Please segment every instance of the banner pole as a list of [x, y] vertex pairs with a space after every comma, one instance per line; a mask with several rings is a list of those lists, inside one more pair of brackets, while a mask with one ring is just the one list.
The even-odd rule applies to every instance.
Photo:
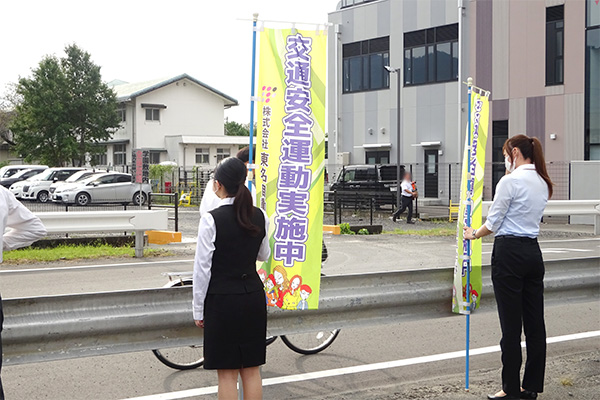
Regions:
[[[466, 244], [467, 252], [466, 285], [466, 342], [465, 373], [465, 388], [467, 392], [469, 389], [469, 374], [470, 340], [470, 303], [471, 294], [470, 287], [471, 251], [471, 241], [467, 239]], [[471, 100], [472, 94], [473, 80], [470, 76], [467, 80], [468, 90], [468, 122], [467, 139], [468, 161], [468, 170], [470, 170], [472, 151], [471, 116], [472, 109]], [[472, 202], [473, 182], [470, 175], [467, 180], [466, 217], [465, 225], [471, 228]]]
[[249, 151], [248, 174], [248, 188], [252, 194], [252, 183], [254, 164], [253, 138], [254, 132], [254, 116], [255, 94], [256, 59], [256, 38], [257, 24], [259, 13], [253, 13], [253, 31], [252, 46], [251, 91], [250, 116], [249, 137]]

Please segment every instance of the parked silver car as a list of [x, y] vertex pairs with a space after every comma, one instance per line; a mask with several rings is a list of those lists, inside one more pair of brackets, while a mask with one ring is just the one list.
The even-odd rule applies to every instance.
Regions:
[[91, 177], [93, 175], [100, 174], [106, 171], [97, 171], [89, 169], [85, 169], [77, 172], [72, 175], [64, 181], [58, 181], [52, 183], [49, 189], [50, 196], [52, 201], [55, 202], [57, 201], [55, 194], [55, 191], [60, 188], [64, 188], [70, 186], [71, 186], [75, 183]]
[[146, 203], [149, 197], [152, 187], [148, 184], [142, 184], [142, 190], [140, 193], [140, 184], [132, 183], [132, 177], [128, 174], [110, 172], [97, 174], [81, 181], [70, 184], [56, 189], [53, 195], [57, 201], [84, 206], [94, 203], [132, 203], [137, 205]]

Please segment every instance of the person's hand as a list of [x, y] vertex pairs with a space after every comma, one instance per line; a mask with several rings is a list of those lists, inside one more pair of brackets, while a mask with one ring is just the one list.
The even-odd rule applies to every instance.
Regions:
[[204, 321], [202, 320], [194, 320], [195, 324], [198, 328], [202, 328], [203, 330], [204, 326]]
[[474, 229], [470, 227], [464, 226], [463, 229], [464, 232], [463, 237], [468, 240], [474, 240], [478, 239], [475, 237], [475, 229]]

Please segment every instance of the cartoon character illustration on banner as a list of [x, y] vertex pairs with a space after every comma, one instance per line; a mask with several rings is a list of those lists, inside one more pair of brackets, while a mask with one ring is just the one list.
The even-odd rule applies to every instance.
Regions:
[[308, 308], [308, 301], [307, 301], [309, 297], [312, 292], [312, 289], [307, 285], [302, 285], [300, 288], [300, 299], [301, 299], [297, 306], [298, 311], [299, 310], [307, 310]]
[[267, 305], [272, 307], [276, 306], [277, 300], [277, 296], [275, 286], [276, 286], [275, 279], [272, 273], [266, 278], [265, 290], [267, 301]]
[[285, 268], [281, 265], [277, 265], [273, 270], [273, 274], [275, 281], [277, 293], [277, 301], [276, 303], [277, 307], [281, 308], [283, 304], [283, 299], [285, 294], [289, 289], [290, 283], [287, 277], [287, 272]]
[[283, 308], [288, 309], [297, 309], [297, 306], [300, 301], [300, 293], [299, 289], [302, 284], [302, 279], [299, 275], [295, 275], [290, 281], [290, 289], [285, 293], [284, 297]]

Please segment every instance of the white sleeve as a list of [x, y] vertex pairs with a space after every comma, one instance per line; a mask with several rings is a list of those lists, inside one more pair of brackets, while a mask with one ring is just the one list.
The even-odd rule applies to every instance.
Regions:
[[269, 220], [265, 212], [261, 208], [265, 221], [265, 231], [266, 233], [261, 244], [257, 257], [257, 261], [267, 261], [270, 256], [271, 252], [269, 240]]
[[207, 183], [205, 190], [202, 197], [200, 207], [199, 209], [201, 217], [208, 213], [217, 207], [220, 200], [214, 192], [213, 183], [214, 185], [214, 180], [210, 179]]
[[211, 275], [212, 260], [215, 249], [216, 231], [216, 226], [212, 215], [208, 213], [201, 218], [198, 233], [198, 238], [193, 271], [193, 316], [194, 320], [203, 320], [203, 316], [204, 304]]
[[8, 206], [8, 210], [6, 226], [9, 229], [3, 233], [3, 250], [11, 250], [31, 245], [35, 241], [44, 237], [47, 233], [46, 229], [39, 218], [16, 199], [12, 193], [3, 193]]
[[487, 219], [485, 223], [486, 228], [492, 232], [497, 232], [500, 227], [511, 204], [514, 195], [513, 192], [514, 186], [508, 175], [500, 179], [496, 187], [496, 191], [493, 202], [488, 213]]

